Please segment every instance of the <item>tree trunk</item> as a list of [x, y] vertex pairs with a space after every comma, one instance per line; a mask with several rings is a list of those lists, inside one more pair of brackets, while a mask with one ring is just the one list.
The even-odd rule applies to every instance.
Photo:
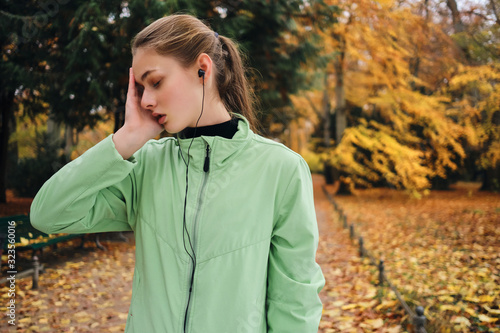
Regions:
[[114, 112], [114, 133], [115, 133], [123, 126], [124, 122], [125, 112], [125, 108], [122, 106], [118, 107], [117, 107]]
[[482, 191], [500, 191], [500, 163], [497, 163], [496, 167], [485, 170], [483, 174], [483, 180], [482, 185], [480, 189]]
[[338, 38], [340, 46], [340, 52], [338, 57], [334, 64], [336, 75], [335, 96], [336, 102], [335, 115], [336, 125], [335, 129], [336, 129], [335, 137], [336, 141], [335, 144], [339, 146], [343, 133], [347, 126], [346, 107], [345, 89], [344, 80], [344, 71], [345, 49], [345, 41], [341, 35], [340, 38]]
[[[341, 141], [344, 132], [347, 126], [346, 106], [345, 87], [344, 81], [345, 75], [345, 62], [346, 46], [344, 37], [340, 34], [335, 36], [339, 44], [339, 54], [334, 63], [335, 73], [336, 78], [335, 93], [336, 106], [335, 109], [335, 145], [339, 145]], [[341, 180], [342, 172], [343, 171], [335, 169], [333, 172], [336, 180], [339, 180], [339, 188], [336, 194], [348, 195], [352, 193], [348, 184]]]
[[47, 122], [47, 135], [48, 145], [51, 147], [55, 147], [59, 148], [60, 147], [62, 138], [61, 137], [61, 127], [59, 123], [55, 120], [55, 116], [51, 109]]
[[71, 156], [72, 150], [75, 144], [74, 135], [74, 130], [72, 126], [68, 124], [66, 124], [65, 129], [65, 146], [64, 151], [65, 159], [67, 162], [71, 160]]
[[464, 25], [461, 19], [457, 4], [455, 0], [447, 0], [447, 5], [451, 12], [453, 24], [455, 33], [459, 33], [464, 31]]
[[[419, 73], [420, 63], [420, 58], [418, 55], [414, 58], [410, 59], [409, 65], [410, 67], [410, 72], [414, 77], [418, 77]], [[415, 90], [416, 89], [416, 85], [414, 80], [411, 81], [411, 86], [412, 90]]]
[[324, 146], [328, 149], [330, 146], [331, 135], [330, 131], [331, 109], [328, 90], [328, 74], [329, 73], [325, 72], [324, 83], [323, 105], [324, 115]]
[[10, 130], [9, 126], [13, 111], [13, 104], [14, 92], [8, 91], [0, 91], [1, 124], [0, 129], [0, 203], [6, 203], [6, 179], [8, 156], [8, 145], [10, 134]]
[[490, 0], [490, 4], [492, 8], [492, 10], [496, 20], [496, 24], [499, 25], [500, 25], [500, 16], [497, 10], [496, 3], [495, 5], [495, 0]]
[[[329, 95], [328, 88], [328, 74], [329, 73], [325, 72], [324, 81], [323, 107], [324, 121], [324, 145], [326, 150], [330, 149], [331, 135], [331, 108]], [[331, 165], [328, 159], [325, 159], [323, 166], [323, 172], [326, 184], [330, 185], [334, 183], [333, 170]]]
[[425, 0], [424, 3], [425, 10], [425, 14], [426, 22], [429, 22], [430, 20], [429, 2], [429, 1], [430, 0]]

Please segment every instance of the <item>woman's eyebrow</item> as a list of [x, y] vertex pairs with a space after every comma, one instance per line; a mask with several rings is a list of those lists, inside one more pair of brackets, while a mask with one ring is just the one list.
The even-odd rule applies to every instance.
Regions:
[[148, 70], [142, 74], [141, 79], [141, 81], [144, 81], [148, 75], [152, 72], [156, 71], [156, 69], [151, 69], [153, 70]]

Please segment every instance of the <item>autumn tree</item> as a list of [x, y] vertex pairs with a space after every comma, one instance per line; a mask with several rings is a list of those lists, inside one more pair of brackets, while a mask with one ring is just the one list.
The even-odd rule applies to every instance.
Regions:
[[469, 177], [478, 172], [482, 173], [482, 190], [500, 190], [500, 89], [499, 85], [500, 71], [500, 24], [496, 0], [490, 0], [485, 6], [471, 3], [462, 5], [452, 4], [450, 8], [451, 20], [444, 16], [442, 25], [454, 26], [451, 36], [462, 52], [462, 61], [455, 69], [454, 74], [441, 93], [451, 99], [447, 110], [455, 120], [463, 126], [465, 134], [464, 146], [468, 153], [467, 162]]
[[433, 23], [414, 13], [415, 9], [409, 6], [401, 7], [392, 1], [376, 2], [352, 2], [332, 3], [340, 6], [344, 16], [339, 19], [340, 23], [325, 33], [324, 39], [337, 50], [337, 57], [327, 68], [327, 72], [333, 74], [333, 82], [329, 83], [330, 96], [335, 114], [335, 149], [330, 150], [329, 160], [340, 172], [340, 178], [344, 183], [366, 186], [389, 184], [397, 188], [405, 188], [415, 193], [430, 188], [432, 179], [439, 177], [446, 178], [449, 173], [457, 169], [465, 155], [461, 142], [462, 131], [460, 126], [446, 116], [446, 99], [433, 93], [443, 84], [443, 78], [449, 78], [455, 62], [455, 50], [453, 42]]
[[477, 180], [480, 173], [483, 184], [481, 189], [488, 190], [498, 190], [500, 186], [500, 164], [498, 160], [499, 151], [497, 146], [500, 120], [500, 112], [498, 100], [498, 64], [500, 60], [500, 24], [498, 12], [498, 0], [491, 0], [483, 3], [465, 2], [457, 2], [453, 0], [446, 0], [446, 10], [436, 1], [422, 1], [419, 6], [428, 8], [432, 15], [431, 19], [442, 28], [454, 43], [459, 51], [449, 76], [444, 79], [444, 83], [438, 93], [444, 98], [450, 100], [447, 104], [447, 112], [450, 118], [462, 127], [463, 136], [462, 143], [467, 154], [460, 176], [468, 180]]

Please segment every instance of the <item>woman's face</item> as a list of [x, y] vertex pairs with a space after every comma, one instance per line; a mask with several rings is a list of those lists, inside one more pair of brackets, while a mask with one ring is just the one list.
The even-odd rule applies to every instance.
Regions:
[[163, 125], [166, 131], [170, 133], [177, 133], [187, 127], [195, 127], [198, 118], [200, 114], [202, 102], [202, 82], [198, 75], [198, 70], [197, 66], [187, 69], [181, 66], [179, 62], [172, 57], [160, 55], [151, 49], [143, 48], [138, 48], [134, 56], [132, 66], [141, 107], [152, 112], [153, 116], [157, 118], [159, 123]]

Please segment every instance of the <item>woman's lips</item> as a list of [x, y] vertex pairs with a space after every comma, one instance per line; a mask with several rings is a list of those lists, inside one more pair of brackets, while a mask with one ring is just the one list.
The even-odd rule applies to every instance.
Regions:
[[167, 116], [163, 114], [153, 113], [152, 116], [156, 118], [157, 118], [158, 123], [161, 125], [163, 125], [166, 121]]

